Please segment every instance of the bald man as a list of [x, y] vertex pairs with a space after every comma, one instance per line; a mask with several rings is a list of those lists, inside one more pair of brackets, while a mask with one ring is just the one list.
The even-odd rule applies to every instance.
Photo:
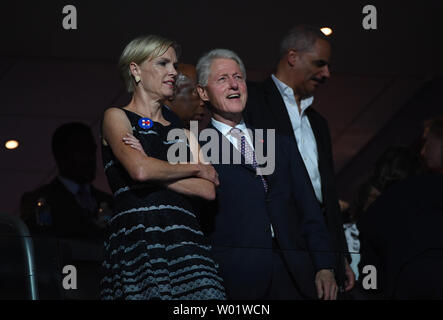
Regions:
[[199, 131], [203, 129], [208, 125], [210, 118], [209, 112], [206, 108], [204, 103], [200, 98], [196, 90], [196, 71], [194, 65], [180, 63], [177, 69], [178, 73], [176, 83], [176, 91], [174, 97], [166, 101], [165, 104], [180, 118], [183, 123], [184, 127], [189, 129], [190, 125], [190, 121], [198, 121]]

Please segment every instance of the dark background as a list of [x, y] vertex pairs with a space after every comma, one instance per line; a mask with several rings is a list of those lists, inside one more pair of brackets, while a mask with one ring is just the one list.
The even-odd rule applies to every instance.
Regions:
[[[51, 180], [56, 171], [50, 148], [50, 138], [55, 128], [64, 122], [81, 121], [91, 125], [98, 140], [99, 122], [104, 109], [113, 105], [123, 105], [129, 100], [115, 66], [123, 47], [137, 35], [153, 33], [176, 39], [184, 50], [180, 61], [195, 64], [199, 56], [210, 49], [218, 47], [232, 49], [238, 53], [245, 63], [250, 79], [261, 80], [272, 71], [278, 56], [278, 45], [282, 35], [293, 25], [303, 23], [333, 28], [332, 77], [317, 93], [313, 106], [329, 120], [340, 196], [347, 201], [352, 201], [357, 185], [365, 176], [377, 157], [391, 144], [416, 145], [420, 136], [424, 119], [443, 112], [441, 101], [443, 67], [440, 23], [443, 6], [439, 1], [316, 1], [197, 1], [49, 1], [41, 2], [3, 1], [0, 10], [0, 34], [1, 38], [0, 61], [0, 211], [17, 214], [20, 194]], [[73, 5], [77, 8], [78, 30], [64, 30], [62, 9], [66, 5]], [[377, 30], [363, 30], [363, 7], [368, 4], [374, 5], [377, 10]], [[109, 191], [99, 158], [96, 187]], [[4, 148], [4, 142], [12, 138], [19, 139], [21, 146], [11, 152]]]

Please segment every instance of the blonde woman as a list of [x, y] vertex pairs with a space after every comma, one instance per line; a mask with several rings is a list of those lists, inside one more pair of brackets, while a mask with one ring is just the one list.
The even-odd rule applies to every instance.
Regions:
[[[219, 183], [216, 171], [211, 165], [195, 164], [170, 164], [167, 160], [167, 151], [171, 141], [166, 141], [169, 130], [179, 127], [179, 119], [161, 102], [173, 95], [177, 74], [176, 67], [179, 48], [176, 43], [160, 36], [151, 35], [135, 39], [128, 44], [120, 57], [119, 66], [128, 89], [133, 95], [129, 104], [122, 108], [111, 107], [105, 111], [102, 126], [102, 151], [104, 168], [115, 199], [115, 213], [109, 222], [107, 238], [105, 245], [104, 277], [102, 281], [102, 299], [226, 299], [222, 280], [218, 275], [218, 266], [212, 259], [209, 246], [199, 226], [191, 198], [200, 198], [211, 200], [215, 198], [215, 186]], [[143, 152], [138, 151], [125, 142], [133, 135], [140, 141]]]

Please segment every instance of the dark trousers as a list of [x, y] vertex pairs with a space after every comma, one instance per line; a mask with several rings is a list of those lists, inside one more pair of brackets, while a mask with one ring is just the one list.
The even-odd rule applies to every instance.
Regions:
[[291, 275], [277, 242], [273, 239], [273, 267], [271, 281], [263, 300], [301, 300], [305, 299], [300, 293], [294, 280]]

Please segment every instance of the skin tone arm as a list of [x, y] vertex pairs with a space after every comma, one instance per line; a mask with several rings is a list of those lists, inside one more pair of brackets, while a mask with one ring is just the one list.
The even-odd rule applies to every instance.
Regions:
[[343, 258], [345, 259], [345, 274], [346, 278], [345, 283], [345, 291], [349, 291], [354, 287], [355, 283], [355, 275], [348, 262], [347, 258]]
[[[103, 134], [104, 142], [110, 146], [115, 156], [122, 164], [129, 174], [131, 178], [137, 181], [150, 181], [158, 183], [173, 184], [180, 179], [187, 178], [191, 178], [192, 190], [187, 189], [187, 194], [192, 195], [199, 196], [209, 200], [215, 198], [215, 189], [214, 184], [218, 185], [218, 178], [215, 169], [211, 166], [206, 166], [198, 164], [180, 164], [172, 165], [165, 161], [150, 157], [129, 146], [122, 142], [122, 138], [128, 133], [132, 132], [132, 127], [124, 112], [117, 108], [110, 108], [104, 113], [103, 128]], [[208, 185], [202, 184], [202, 180], [210, 182]]]

